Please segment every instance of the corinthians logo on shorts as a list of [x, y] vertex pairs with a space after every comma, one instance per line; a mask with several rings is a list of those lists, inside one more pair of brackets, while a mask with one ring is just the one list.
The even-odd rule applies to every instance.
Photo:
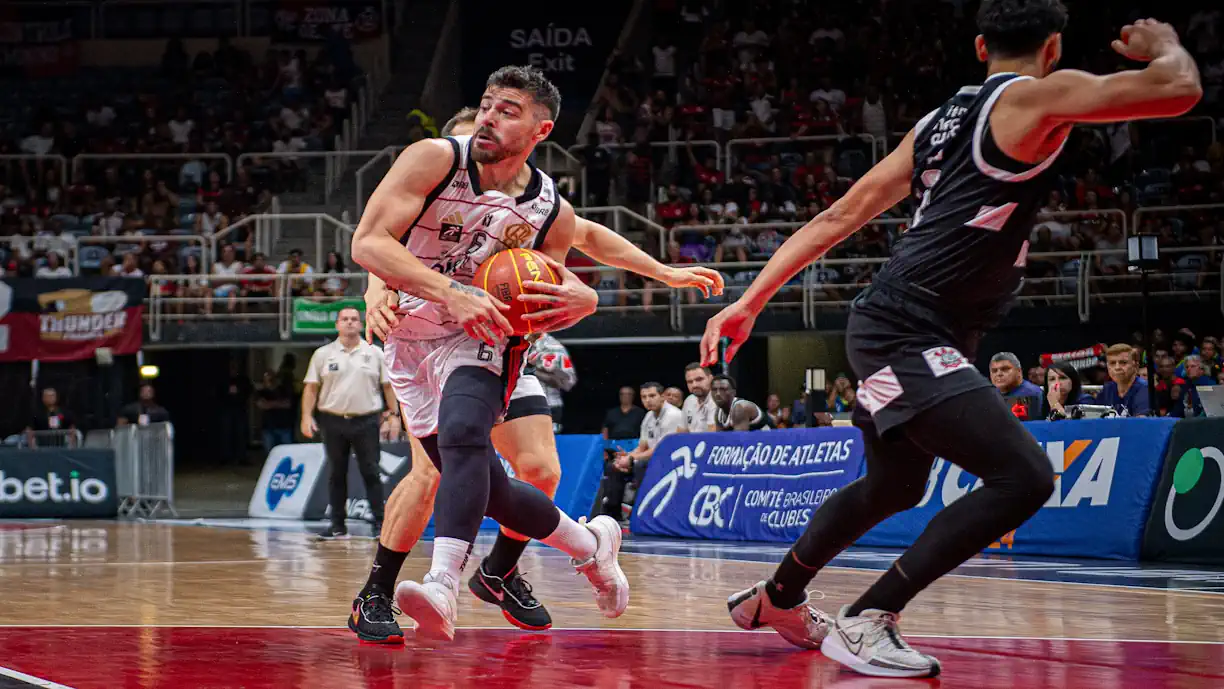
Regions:
[[37, 298], [40, 309], [40, 337], [44, 340], [89, 340], [113, 336], [122, 332], [127, 324], [127, 294], [120, 290], [101, 291], [73, 288], [39, 294]]

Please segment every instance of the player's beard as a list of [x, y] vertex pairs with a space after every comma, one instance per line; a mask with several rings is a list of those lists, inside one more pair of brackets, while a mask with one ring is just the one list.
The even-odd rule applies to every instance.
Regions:
[[[515, 151], [502, 140], [486, 130], [477, 130], [473, 135], [473, 143], [471, 147], [471, 158], [480, 164], [491, 164], [500, 162], [516, 155], [520, 151]], [[483, 134], [495, 143], [495, 148], [491, 149], [482, 148], [476, 144], [475, 136]]]

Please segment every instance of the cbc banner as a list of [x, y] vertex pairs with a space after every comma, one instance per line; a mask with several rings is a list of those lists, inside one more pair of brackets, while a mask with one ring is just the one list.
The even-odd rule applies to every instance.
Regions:
[[[1056, 477], [1055, 490], [1042, 509], [1027, 522], [988, 548], [987, 552], [1137, 560], [1169, 440], [1175, 424], [1175, 419], [1117, 418], [1111, 419], [1026, 423], [1027, 427], [1046, 452]], [[909, 547], [937, 512], [981, 486], [980, 480], [939, 457], [932, 467], [922, 499], [916, 507], [887, 519], [858, 541], [859, 546]]]
[[673, 434], [662, 439], [650, 462], [631, 519], [631, 530], [638, 534], [724, 540], [792, 542], [803, 532], [814, 511], [830, 496], [860, 475], [863, 462], [862, 436], [857, 428], [842, 427], [755, 432]]
[[1224, 418], [1198, 418], [1183, 421], [1174, 426], [1160, 482], [1157, 487], [1144, 537], [1143, 559], [1195, 563], [1224, 564], [1224, 517], [1220, 514], [1224, 503]]

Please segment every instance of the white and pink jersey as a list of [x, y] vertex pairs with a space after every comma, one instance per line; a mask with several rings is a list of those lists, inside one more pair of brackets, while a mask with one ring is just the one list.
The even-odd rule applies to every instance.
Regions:
[[[475, 163], [470, 156], [470, 136], [447, 137], [454, 151], [451, 173], [430, 192], [421, 213], [401, 241], [414, 255], [433, 269], [463, 284], [470, 284], [477, 269], [487, 258], [504, 249], [538, 247], [559, 213], [561, 203], [553, 179], [533, 166], [531, 179], [522, 195], [513, 198], [495, 190], [481, 190]], [[401, 291], [399, 303], [400, 322], [390, 339], [423, 340], [439, 338], [464, 331], [443, 306]]]

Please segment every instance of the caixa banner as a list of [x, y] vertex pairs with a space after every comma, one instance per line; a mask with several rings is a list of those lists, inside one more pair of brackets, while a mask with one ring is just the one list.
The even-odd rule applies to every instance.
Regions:
[[791, 542], [803, 532], [815, 510], [830, 496], [860, 475], [863, 458], [861, 433], [853, 427], [840, 427], [759, 432], [676, 434], [665, 437], [652, 457], [630, 522], [633, 533], [678, 537], [730, 540]]
[[[1141, 540], [1175, 419], [1126, 418], [1030, 423], [1025, 425], [1043, 447], [1056, 476], [1055, 490], [1042, 509], [1027, 522], [989, 548], [994, 551], [1026, 554], [1138, 560]], [[920, 504], [883, 522], [857, 542], [868, 546], [909, 547], [937, 512], [983, 485], [980, 480], [943, 459], [935, 460]]]

